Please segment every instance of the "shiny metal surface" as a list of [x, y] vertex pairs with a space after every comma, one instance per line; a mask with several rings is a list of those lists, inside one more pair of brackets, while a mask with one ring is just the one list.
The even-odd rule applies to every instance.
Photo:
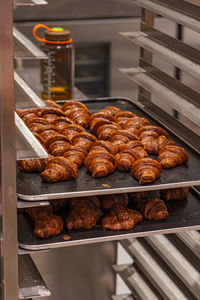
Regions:
[[18, 300], [18, 273], [17, 250], [17, 225], [16, 202], [16, 185], [15, 138], [14, 105], [13, 70], [13, 57], [12, 16], [12, 0], [0, 0], [0, 28], [4, 30], [0, 30], [0, 136], [0, 216], [0, 253], [1, 257], [0, 266], [1, 287], [0, 298], [3, 300]]
[[15, 48], [15, 53], [14, 55], [15, 59], [48, 59], [46, 54], [41, 50], [34, 44], [24, 35], [15, 27], [13, 29], [14, 42]]
[[31, 255], [25, 254], [27, 255], [21, 255], [18, 257], [19, 273], [19, 299], [24, 299], [31, 298], [33, 299], [37, 297], [41, 297], [50, 296], [51, 294], [41, 276], [33, 261], [30, 256]]
[[18, 200], [17, 203], [17, 208], [23, 208], [32, 207], [45, 206], [50, 204], [49, 201], [35, 202], [30, 202]]
[[165, 17], [176, 22], [194, 30], [198, 32], [200, 32], [200, 8], [184, 1], [180, 0], [167, 0], [169, 1], [163, 0], [128, 0], [131, 2], [136, 5], [138, 5]]
[[49, 156], [48, 154], [39, 142], [21, 119], [15, 111], [15, 115], [16, 135], [16, 156], [17, 160], [20, 160], [30, 158], [46, 158]]
[[28, 6], [43, 5], [48, 4], [48, 2], [44, 0], [14, 0], [14, 5], [17, 6]]
[[[156, 69], [151, 65], [151, 69], [147, 69], [139, 67], [137, 68], [123, 68], [119, 70], [127, 75], [131, 79], [144, 88], [149, 91], [158, 98], [160, 98], [162, 94], [162, 99], [167, 102], [169, 106], [176, 110], [196, 124], [200, 127], [200, 108], [192, 103], [188, 101], [187, 97], [183, 97], [180, 92], [179, 94], [170, 86], [166, 80], [170, 76], [164, 75], [166, 74]], [[179, 89], [181, 84], [179, 83], [175, 86]], [[175, 78], [170, 80], [176, 82]], [[152, 72], [155, 76], [151, 76]], [[157, 78], [156, 74], [157, 73], [158, 77]], [[156, 70], [157, 72], [154, 72]]]
[[128, 294], [124, 295], [113, 295], [112, 298], [114, 300], [132, 300], [137, 299], [131, 295], [126, 295]]

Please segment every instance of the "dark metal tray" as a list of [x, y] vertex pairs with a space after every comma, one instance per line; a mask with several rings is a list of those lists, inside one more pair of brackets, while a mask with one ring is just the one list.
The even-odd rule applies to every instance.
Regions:
[[140, 108], [138, 103], [126, 98], [103, 98], [96, 100], [83, 100], [83, 101], [93, 114], [108, 105], [116, 106], [124, 111], [127, 110], [134, 112], [139, 116], [148, 118], [152, 124], [161, 126], [166, 129], [169, 133], [170, 138], [177, 142], [177, 144], [185, 148], [189, 154], [189, 161], [187, 165], [180, 166], [169, 170], [164, 169], [158, 179], [153, 183], [146, 185], [139, 185], [138, 181], [133, 178], [129, 173], [116, 171], [112, 174], [103, 178], [93, 179], [84, 166], [79, 169], [79, 175], [77, 179], [55, 183], [44, 183], [41, 179], [39, 174], [33, 173], [24, 173], [17, 169], [17, 194], [19, 198], [29, 201], [35, 201], [82, 196], [119, 193], [153, 190], [189, 186], [200, 185], [200, 163], [199, 154], [195, 151], [166, 128], [145, 112], [141, 105]]
[[[32, 224], [28, 218], [22, 214], [18, 215], [18, 241], [21, 248], [28, 250], [38, 250], [62, 247], [76, 245], [115, 240], [147, 236], [155, 234], [166, 234], [189, 230], [200, 230], [200, 199], [190, 192], [187, 200], [172, 201], [168, 201], [167, 205], [169, 213], [169, 217], [165, 220], [161, 221], [154, 221], [144, 220], [136, 225], [132, 230], [126, 231], [120, 231], [104, 230], [98, 227], [88, 230], [73, 230], [69, 233], [65, 228], [60, 235], [43, 240], [38, 239], [34, 237]], [[66, 234], [71, 237], [68, 241], [64, 241], [61, 237]]]

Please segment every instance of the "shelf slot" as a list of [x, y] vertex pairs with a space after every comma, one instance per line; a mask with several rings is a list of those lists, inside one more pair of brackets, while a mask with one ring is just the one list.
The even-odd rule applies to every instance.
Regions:
[[125, 74], [139, 85], [150, 92], [159, 99], [162, 97], [162, 100], [165, 101], [171, 107], [199, 126], [200, 126], [200, 103], [196, 101], [196, 98], [192, 100], [192, 96], [198, 94], [193, 91], [189, 99], [187, 94], [188, 88], [177, 80], [169, 76], [161, 71], [150, 65], [146, 67], [128, 68], [123, 68], [119, 70]]
[[138, 271], [134, 266], [125, 264], [127, 265], [114, 265], [113, 267], [115, 271], [119, 275], [136, 297], [136, 299], [147, 299], [158, 300], [159, 298], [150, 287], [147, 283], [145, 279]]
[[19, 109], [28, 108], [43, 107], [47, 105], [42, 101], [42, 100], [30, 87], [19, 74], [15, 71], [14, 74], [14, 80], [15, 96], [16, 108]]
[[48, 59], [47, 55], [41, 50], [32, 42], [23, 34], [15, 27], [13, 27], [14, 44], [15, 52], [15, 59]]
[[24, 208], [35, 207], [42, 206], [46, 206], [50, 204], [49, 201], [45, 201], [37, 202], [39, 201], [35, 202], [34, 201], [32, 202], [25, 201], [19, 200], [17, 202], [17, 208]]
[[25, 124], [17, 114], [15, 111], [15, 115], [16, 135], [16, 142], [17, 160], [19, 160], [31, 158], [47, 158], [48, 154], [39, 142], [31, 132]]
[[179, 68], [198, 79], [200, 79], [200, 52], [196, 49], [157, 30], [156, 30], [145, 24], [144, 26], [144, 32], [123, 32], [119, 34], [130, 40], [137, 45], [151, 52], [164, 60], [169, 62], [169, 63], [174, 65]]
[[178, 277], [182, 282], [194, 296], [198, 298], [200, 293], [200, 274], [197, 270], [184, 256], [164, 235], [157, 235], [153, 237], [146, 237], [144, 238], [147, 242], [165, 262], [168, 266]]
[[187, 232], [177, 233], [176, 235], [192, 252], [193, 253], [195, 254], [198, 259], [200, 259], [200, 233], [197, 231], [191, 231], [189, 232], [185, 231]]
[[112, 300], [136, 300], [136, 298], [131, 295], [125, 294], [123, 295], [112, 295]]
[[30, 6], [41, 5], [45, 5], [49, 3], [45, 0], [14, 0], [14, 7], [17, 6]]
[[18, 256], [19, 262], [19, 299], [25, 299], [39, 297], [43, 297], [50, 296], [51, 294], [41, 276], [33, 261], [30, 256], [31, 255], [25, 254], [27, 255], [22, 255]]
[[139, 269], [141, 270], [163, 298], [166, 299], [172, 299], [176, 300], [183, 299], [188, 299], [175, 283], [159, 264], [151, 255], [147, 249], [142, 245], [138, 239], [131, 239], [125, 240], [120, 242], [121, 244], [132, 258]]
[[185, 26], [197, 32], [200, 32], [200, 7], [191, 4], [181, 0], [175, 0], [177, 1], [171, 0], [128, 0], [132, 3], [139, 6], [147, 9], [155, 13], [163, 16], [169, 19]]

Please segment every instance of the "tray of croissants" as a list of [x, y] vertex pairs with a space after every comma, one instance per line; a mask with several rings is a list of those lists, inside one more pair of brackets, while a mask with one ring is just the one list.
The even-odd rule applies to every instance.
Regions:
[[162, 126], [133, 101], [125, 98], [102, 98], [98, 100], [66, 101], [60, 104], [50, 100], [46, 101], [47, 108], [17, 110], [18, 114], [49, 154], [49, 158], [41, 159], [26, 159], [18, 162], [17, 187], [18, 198], [31, 201], [71, 197], [96, 195], [100, 194], [154, 190], [185, 186], [200, 185], [200, 178], [199, 173], [200, 165], [199, 154], [182, 141], [171, 132]]
[[182, 230], [190, 229], [194, 229], [199, 226], [200, 212], [200, 200], [190, 191], [188, 187], [148, 192], [141, 192], [94, 196], [50, 200], [50, 205], [20, 209], [18, 216], [18, 239], [20, 247], [30, 250], [44, 249], [101, 241], [105, 241], [108, 239], [115, 240], [128, 237], [128, 235], [135, 237], [148, 235], [156, 233], [170, 233]]

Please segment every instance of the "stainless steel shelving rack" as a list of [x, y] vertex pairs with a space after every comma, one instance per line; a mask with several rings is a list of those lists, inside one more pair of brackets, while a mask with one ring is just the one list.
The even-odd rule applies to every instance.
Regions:
[[[17, 203], [16, 194], [16, 156], [14, 111], [15, 107], [14, 94], [14, 81], [16, 90], [23, 92], [25, 98], [40, 106], [40, 100], [14, 71], [13, 56], [13, 5], [33, 4], [45, 4], [46, 1], [34, 0], [18, 0], [14, 2], [10, 0], [0, 0], [0, 28], [4, 28], [0, 32], [0, 111], [1, 133], [0, 142], [1, 164], [0, 175], [1, 181], [0, 192], [1, 216], [0, 221], [1, 241], [1, 299], [5, 300], [29, 298], [36, 296], [46, 296], [50, 294], [27, 252], [18, 248], [17, 237], [17, 221], [16, 206], [20, 207], [36, 205], [35, 203], [26, 204], [22, 202]], [[124, 35], [138, 44], [141, 48], [140, 65], [139, 69], [121, 70], [140, 84], [138, 101], [159, 120], [200, 152], [199, 136], [188, 129], [182, 132], [183, 127], [180, 123], [151, 102], [151, 93], [163, 92], [167, 101], [172, 94], [175, 98], [170, 103], [175, 110], [188, 115], [194, 123], [199, 124], [199, 118], [194, 109], [199, 109], [199, 95], [175, 79], [166, 77], [164, 73], [152, 67], [152, 53], [174, 63], [177, 68], [181, 68], [195, 77], [200, 78], [199, 52], [177, 40], [167, 37], [154, 29], [154, 13], [159, 14], [200, 33], [200, 8], [192, 5], [187, 1], [175, 0], [132, 0], [133, 3], [142, 6], [142, 15], [141, 32], [136, 34], [126, 33]], [[141, 264], [145, 257], [141, 254], [151, 255], [151, 261], [159, 271], [164, 264], [169, 268], [176, 279], [173, 290], [168, 289], [167, 291], [176, 297], [175, 299], [195, 299], [199, 294], [199, 286], [195, 280], [198, 279], [199, 265], [199, 232], [184, 232], [171, 236], [158, 236], [122, 241], [122, 245], [135, 260], [135, 264], [130, 266], [114, 266], [115, 270], [126, 280], [133, 293], [132, 295], [118, 296], [113, 296], [113, 299], [122, 299], [131, 300], [138, 296], [144, 299], [146, 291], [152, 294], [154, 298], [165, 295], [167, 287], [160, 288], [161, 284], [171, 280], [167, 274], [163, 272], [159, 286], [148, 269], [148, 264]], [[180, 256], [177, 250], [183, 246], [188, 249], [184, 254], [186, 259], [192, 263], [180, 264], [179, 260]], [[185, 271], [189, 266], [191, 271], [189, 277], [183, 275], [188, 275]], [[175, 255], [170, 256], [172, 247], [175, 251]], [[18, 33], [18, 42], [22, 36]], [[179, 287], [183, 281], [183, 290]], [[141, 290], [142, 285], [148, 290]], [[23, 158], [27, 157], [26, 150]], [[48, 201], [40, 204], [47, 205]], [[196, 268], [192, 265], [196, 262]], [[160, 261], [156, 264], [159, 256]], [[24, 104], [20, 104], [22, 109]], [[172, 261], [177, 262], [172, 265]], [[171, 265], [169, 261], [171, 257]]]

